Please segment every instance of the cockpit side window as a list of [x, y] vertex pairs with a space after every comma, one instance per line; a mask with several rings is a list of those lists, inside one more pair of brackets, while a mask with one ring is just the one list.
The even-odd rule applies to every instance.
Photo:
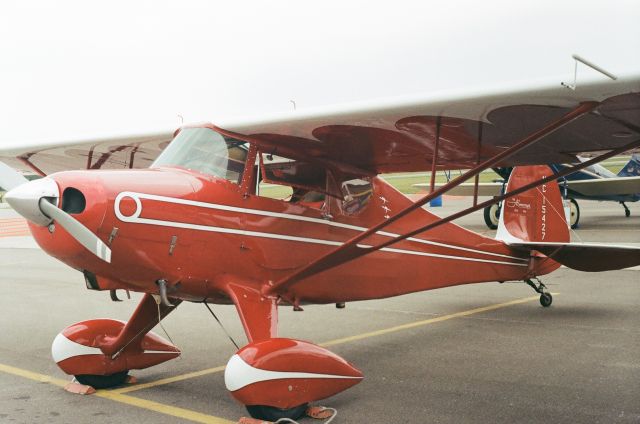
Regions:
[[186, 128], [181, 130], [172, 142], [153, 163], [152, 167], [175, 166], [215, 177], [224, 178], [235, 183], [239, 183], [243, 172], [248, 151], [246, 142], [223, 136], [209, 128]]
[[308, 162], [290, 159], [269, 154], [261, 154], [258, 161], [262, 182], [257, 193], [261, 196], [275, 198], [317, 209], [322, 209], [326, 195], [331, 195], [326, 191], [327, 179], [327, 172], [325, 168]]

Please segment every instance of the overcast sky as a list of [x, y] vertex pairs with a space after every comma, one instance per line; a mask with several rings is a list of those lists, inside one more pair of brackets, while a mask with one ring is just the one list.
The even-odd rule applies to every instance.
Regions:
[[[0, 2], [0, 148], [35, 142], [74, 140], [110, 135], [142, 133], [179, 126], [179, 114], [188, 122], [211, 121], [231, 116], [269, 114], [292, 109], [291, 99], [300, 108], [448, 89], [492, 85], [496, 83], [551, 78], [572, 80], [574, 52], [617, 74], [640, 72], [640, 1], [599, 1], [397, 1], [193, 1], [5, 1]], [[593, 72], [582, 68], [583, 76]]]

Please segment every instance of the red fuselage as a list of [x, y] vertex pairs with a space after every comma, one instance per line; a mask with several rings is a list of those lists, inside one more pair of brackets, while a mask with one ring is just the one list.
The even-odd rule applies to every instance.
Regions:
[[[86, 198], [86, 209], [74, 216], [111, 246], [113, 254], [111, 264], [102, 261], [84, 249], [59, 226], [52, 232], [45, 227], [30, 225], [34, 236], [45, 251], [71, 266], [95, 275], [100, 289], [126, 289], [142, 292], [157, 292], [156, 280], [164, 279], [169, 283], [171, 297], [182, 299], [228, 303], [229, 299], [224, 288], [230, 281], [258, 287], [283, 278], [411, 203], [408, 199], [379, 178], [372, 179], [373, 193], [369, 202], [359, 213], [350, 215], [341, 212], [339, 199], [328, 197], [324, 206], [295, 203], [242, 193], [240, 186], [230, 181], [176, 168], [159, 168], [142, 170], [102, 171], [71, 171], [51, 175], [62, 192], [69, 186], [80, 190]], [[543, 270], [527, 254], [510, 248], [500, 241], [488, 238], [449, 223], [426, 233], [308, 278], [291, 288], [286, 297], [304, 303], [326, 303], [381, 298], [454, 285], [492, 281], [521, 280], [528, 276], [550, 272], [558, 266], [549, 260]], [[421, 208], [364, 243], [378, 243], [438, 218]]]

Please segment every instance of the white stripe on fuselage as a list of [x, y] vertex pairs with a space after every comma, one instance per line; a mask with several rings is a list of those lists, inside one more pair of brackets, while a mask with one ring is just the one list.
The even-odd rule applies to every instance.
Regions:
[[[242, 235], [252, 237], [257, 237], [336, 246], [342, 246], [344, 242], [279, 234], [186, 223], [145, 218], [141, 218], [142, 207], [140, 199], [147, 199], [162, 202], [249, 214], [320, 224], [359, 231], [366, 231], [367, 228], [298, 215], [295, 215], [230, 206], [142, 193], [130, 192], [122, 192], [115, 197], [114, 210], [117, 218], [124, 222], [188, 229], [211, 232]], [[517, 263], [495, 260], [472, 258], [461, 256], [437, 254], [403, 249], [387, 248], [380, 249], [381, 251], [404, 254], [489, 263], [517, 266], [527, 266], [528, 259], [451, 245], [414, 238], [408, 238], [407, 240], [420, 243], [480, 254], [518, 260], [524, 263]], [[131, 198], [135, 201], [137, 208], [134, 214], [130, 216], [123, 215], [118, 208], [123, 198]], [[398, 237], [398, 233], [378, 232], [376, 234], [388, 237]], [[357, 244], [362, 248], [371, 248], [371, 245]]]

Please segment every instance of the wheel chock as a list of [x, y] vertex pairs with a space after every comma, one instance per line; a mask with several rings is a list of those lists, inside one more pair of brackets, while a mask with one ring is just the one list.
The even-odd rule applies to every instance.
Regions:
[[260, 420], [252, 418], [246, 417], [241, 417], [237, 424], [273, 424], [272, 422], [268, 421]]
[[337, 412], [333, 409], [320, 406], [310, 406], [306, 412], [306, 416], [316, 419], [322, 420], [330, 418]]
[[[96, 393], [96, 389], [92, 386], [86, 385], [80, 383], [74, 378], [71, 382], [64, 386], [64, 390], [70, 393], [84, 395], [90, 395]], [[124, 384], [128, 384], [132, 385], [138, 382], [137, 378], [131, 375], [128, 375], [124, 383]]]
[[90, 395], [96, 393], [96, 389], [91, 386], [81, 384], [74, 381], [67, 384], [64, 388], [64, 390], [70, 393], [84, 395]]

